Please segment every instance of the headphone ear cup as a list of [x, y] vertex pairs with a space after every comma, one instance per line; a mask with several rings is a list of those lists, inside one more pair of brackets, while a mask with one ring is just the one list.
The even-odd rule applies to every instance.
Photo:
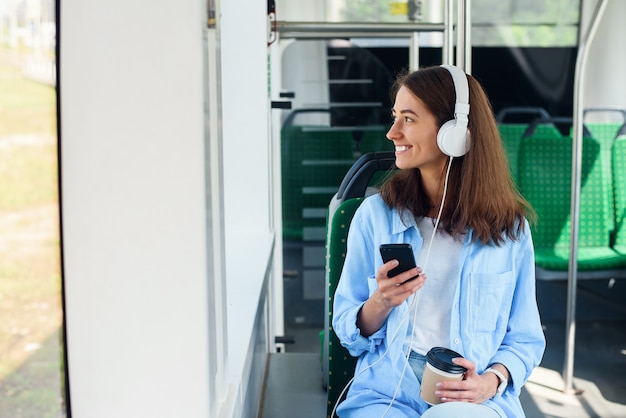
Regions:
[[457, 126], [457, 120], [451, 120], [444, 123], [439, 130], [437, 136], [437, 143], [441, 151], [445, 154], [452, 157], [459, 157], [465, 154], [469, 148], [469, 130], [464, 126]]

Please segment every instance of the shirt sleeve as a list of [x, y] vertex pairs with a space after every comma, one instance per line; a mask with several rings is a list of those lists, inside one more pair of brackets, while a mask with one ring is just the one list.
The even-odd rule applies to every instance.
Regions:
[[534, 252], [529, 226], [526, 221], [524, 232], [520, 240], [517, 244], [516, 269], [517, 273], [515, 290], [506, 333], [500, 347], [491, 362], [504, 364], [509, 371], [513, 393], [518, 397], [522, 387], [534, 369], [541, 361], [545, 348], [545, 337], [541, 325], [536, 299]]

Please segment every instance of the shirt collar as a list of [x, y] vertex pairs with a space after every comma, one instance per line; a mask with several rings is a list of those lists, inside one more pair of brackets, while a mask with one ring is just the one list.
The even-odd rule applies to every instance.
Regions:
[[417, 227], [416, 221], [414, 217], [409, 210], [404, 210], [401, 214], [396, 207], [393, 209], [392, 228], [392, 232], [395, 234], [401, 233], [412, 227]]
[[[410, 228], [414, 227], [419, 230], [417, 223], [413, 215], [407, 210], [403, 211], [402, 215], [399, 213], [397, 208], [393, 208], [392, 227], [392, 232], [395, 234], [402, 233]], [[464, 241], [464, 245], [468, 245], [472, 242], [474, 233], [471, 227], [466, 233]]]

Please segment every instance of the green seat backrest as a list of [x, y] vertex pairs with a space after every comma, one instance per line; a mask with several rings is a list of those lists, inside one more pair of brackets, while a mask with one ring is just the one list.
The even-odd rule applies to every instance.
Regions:
[[586, 122], [585, 125], [595, 139], [596, 138], [601, 144], [608, 143], [611, 147], [620, 130], [624, 123], [620, 122], [609, 122], [605, 123], [597, 122]]
[[618, 133], [623, 124], [620, 122], [605, 123], [595, 122], [585, 123], [586, 128], [599, 143], [601, 148], [601, 154], [603, 170], [603, 174], [605, 178], [605, 188], [606, 186], [605, 197], [610, 209], [608, 222], [608, 226], [611, 231], [615, 230], [614, 215], [613, 217], [614, 197], [612, 187], [613, 180], [612, 167], [612, 154], [613, 144]]
[[[519, 173], [518, 163], [519, 157], [519, 147], [524, 138], [524, 136], [529, 127], [529, 124], [521, 123], [499, 123], [498, 128], [508, 160], [512, 179], [517, 185]], [[544, 124], [539, 124], [534, 128], [533, 137], [538, 135], [560, 137], [561, 135], [558, 129], [553, 124], [548, 123]]]
[[524, 133], [529, 125], [525, 124], [512, 124], [500, 123], [498, 127], [502, 141], [502, 143], [508, 159], [511, 175], [514, 182], [517, 183], [518, 171], [518, 158], [519, 146]]
[[[533, 228], [533, 240], [536, 248], [568, 248], [570, 244], [570, 222], [571, 190], [572, 138], [567, 136], [555, 138], [551, 136], [535, 135], [522, 141], [520, 148], [519, 175], [520, 190], [537, 213], [537, 223]], [[606, 204], [604, 179], [602, 171], [602, 162], [599, 143], [594, 138], [583, 138], [579, 235], [579, 247], [608, 247], [610, 242], [610, 232], [607, 225], [607, 213], [609, 209]]]
[[352, 133], [348, 131], [334, 130], [325, 130], [318, 127], [289, 126], [282, 128], [281, 137], [283, 235], [284, 239], [299, 241], [303, 239], [303, 231], [308, 227], [324, 229], [328, 203], [338, 188], [345, 174], [354, 162]]
[[529, 136], [533, 137], [540, 136], [542, 137], [557, 138], [562, 136], [558, 128], [552, 123], [540, 123], [536, 125], [533, 133]]
[[613, 145], [613, 153], [612, 157], [613, 167], [613, 189], [615, 205], [615, 247], [622, 253], [626, 253], [626, 137], [621, 137], [616, 139]]
[[332, 328], [332, 310], [334, 295], [342, 271], [347, 249], [347, 239], [350, 222], [364, 198], [353, 198], [341, 203], [333, 213], [329, 214], [326, 249], [327, 263], [326, 280], [328, 288], [327, 314], [328, 318], [328, 340], [327, 344], [328, 354], [327, 399], [327, 417], [330, 417], [341, 393], [353, 376], [357, 359], [351, 356], [347, 350], [340, 343]]
[[386, 125], [382, 125], [380, 126], [370, 126], [369, 129], [363, 132], [363, 136], [360, 141], [359, 148], [360, 153], [363, 154], [374, 152], [387, 151], [393, 151], [394, 147], [392, 142], [386, 138], [386, 134], [390, 127]]

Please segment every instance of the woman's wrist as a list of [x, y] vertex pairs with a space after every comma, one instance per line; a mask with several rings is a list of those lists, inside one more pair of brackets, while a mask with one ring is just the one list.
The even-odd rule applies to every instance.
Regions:
[[510, 375], [507, 368], [503, 364], [496, 363], [486, 369], [483, 373], [483, 375], [491, 375], [495, 376], [497, 383], [494, 394], [493, 396], [502, 395], [507, 388], [510, 377]]
[[489, 400], [497, 395], [498, 388], [500, 384], [500, 380], [495, 374], [488, 372], [483, 372], [482, 377], [488, 381], [488, 385], [489, 389], [488, 392]]
[[357, 315], [357, 326], [360, 330], [363, 336], [368, 337], [379, 330], [392, 309], [387, 309], [384, 305], [376, 301], [373, 294], [363, 305]]

